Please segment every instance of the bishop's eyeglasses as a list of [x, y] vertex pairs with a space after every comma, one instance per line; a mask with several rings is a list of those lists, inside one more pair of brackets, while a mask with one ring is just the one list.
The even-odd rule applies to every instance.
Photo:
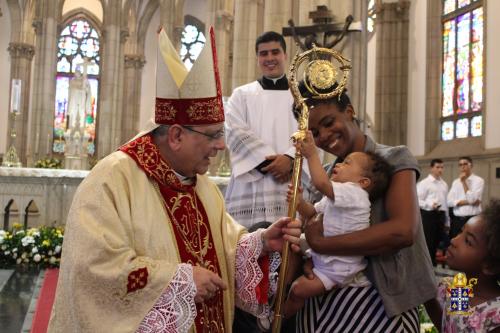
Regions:
[[194, 129], [191, 127], [182, 125], [180, 126], [188, 130], [202, 135], [214, 141], [219, 139], [224, 138], [225, 134], [224, 128], [212, 134], [206, 133]]

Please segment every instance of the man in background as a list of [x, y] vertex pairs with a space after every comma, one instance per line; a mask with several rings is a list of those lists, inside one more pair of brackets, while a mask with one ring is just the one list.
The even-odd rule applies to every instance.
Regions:
[[430, 164], [430, 171], [428, 176], [417, 184], [417, 192], [422, 219], [424, 234], [431, 259], [434, 266], [436, 266], [436, 251], [439, 243], [444, 232], [445, 228], [449, 228], [449, 223], [448, 209], [446, 200], [448, 192], [448, 186], [442, 178], [441, 179], [444, 167], [442, 159], [433, 159]]
[[451, 239], [461, 232], [462, 227], [466, 223], [468, 219], [481, 213], [482, 209], [481, 206], [482, 196], [484, 188], [484, 180], [480, 177], [472, 173], [473, 163], [471, 158], [467, 156], [459, 158], [459, 164], [460, 176], [453, 182], [447, 198], [448, 204], [449, 207], [453, 207], [453, 214], [454, 216], [451, 221], [449, 238]]

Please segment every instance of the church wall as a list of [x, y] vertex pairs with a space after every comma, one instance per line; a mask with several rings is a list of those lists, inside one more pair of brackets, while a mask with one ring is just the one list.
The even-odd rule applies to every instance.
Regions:
[[497, 125], [500, 124], [500, 96], [499, 92], [500, 82], [500, 45], [498, 37], [500, 34], [500, 25], [496, 16], [500, 11], [500, 1], [492, 0], [488, 0], [485, 5], [486, 11], [486, 17], [487, 23], [485, 28], [486, 32], [486, 62], [485, 105], [485, 149], [500, 148], [500, 132]]
[[63, 17], [67, 13], [75, 9], [80, 8], [84, 8], [95, 15], [102, 23], [103, 19], [103, 9], [100, 0], [65, 0], [62, 13]]
[[[207, 17], [209, 12], [208, 13], [207, 2], [209, 1], [189, 0], [185, 0], [183, 11], [184, 15], [191, 15], [197, 18], [201, 21], [206, 24], [209, 18]], [[208, 32], [208, 26], [206, 26], [206, 31], [204, 32], [205, 36]]]
[[7, 49], [11, 38], [11, 20], [9, 11], [6, 0], [0, 0], [0, 8], [1, 12], [0, 23], [0, 71], [3, 75], [0, 75], [0, 95], [0, 154], [4, 154], [7, 149], [7, 138], [9, 134], [8, 122], [10, 103], [10, 81], [10, 57]]
[[144, 56], [146, 61], [142, 71], [142, 79], [140, 103], [140, 114], [139, 125], [142, 129], [146, 123], [153, 115], [156, 92], [156, 83], [155, 79], [157, 48], [157, 37], [156, 30], [160, 23], [160, 11], [158, 10], [153, 16], [149, 25], [145, 38]]

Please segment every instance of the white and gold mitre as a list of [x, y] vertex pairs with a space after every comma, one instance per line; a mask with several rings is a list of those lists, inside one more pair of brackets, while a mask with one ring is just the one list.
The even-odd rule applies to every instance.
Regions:
[[165, 31], [161, 29], [159, 33], [156, 78], [155, 123], [167, 125], [177, 124], [186, 125], [205, 125], [223, 122], [224, 118], [221, 89], [216, 54], [214, 32], [212, 26], [203, 49], [189, 72], [182, 62], [177, 51], [172, 44]]

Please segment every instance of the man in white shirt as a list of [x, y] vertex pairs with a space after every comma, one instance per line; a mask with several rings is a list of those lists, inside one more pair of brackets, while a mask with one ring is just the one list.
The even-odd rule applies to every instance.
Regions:
[[450, 228], [450, 240], [460, 233], [463, 226], [467, 221], [468, 219], [481, 213], [482, 211], [481, 204], [484, 185], [484, 180], [480, 177], [472, 173], [473, 162], [469, 156], [459, 157], [459, 167], [460, 173], [459, 178], [455, 179], [448, 194], [447, 200], [449, 208], [453, 207], [453, 215]]
[[450, 222], [449, 223], [448, 209], [446, 200], [448, 191], [448, 186], [445, 181], [441, 178], [444, 167], [442, 159], [433, 159], [430, 164], [430, 172], [428, 176], [417, 184], [417, 192], [426, 242], [433, 265], [436, 266], [436, 251], [439, 243], [444, 232], [445, 227], [449, 228]]

